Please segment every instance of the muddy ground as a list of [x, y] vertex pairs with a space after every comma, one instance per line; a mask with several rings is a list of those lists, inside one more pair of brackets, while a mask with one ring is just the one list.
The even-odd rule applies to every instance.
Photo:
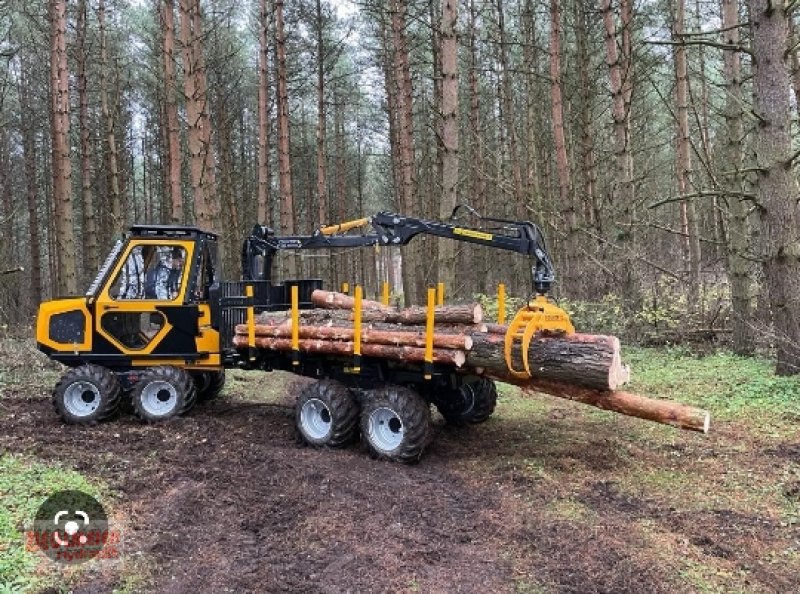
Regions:
[[435, 442], [419, 465], [407, 466], [371, 460], [359, 445], [333, 452], [296, 446], [290, 405], [297, 384], [281, 374], [236, 374], [221, 399], [198, 406], [189, 417], [149, 427], [128, 416], [93, 429], [61, 425], [51, 408], [49, 378], [5, 389], [0, 405], [0, 449], [71, 466], [110, 485], [107, 504], [123, 534], [123, 559], [93, 565], [77, 579], [77, 592], [135, 591], [181, 593], [214, 592], [558, 592], [592, 593], [725, 592], [800, 592], [800, 527], [794, 521], [800, 497], [800, 440], [796, 434], [760, 435], [737, 423], [718, 423], [709, 437], [688, 434], [550, 399], [527, 401], [504, 391], [496, 415], [481, 426], [452, 430], [437, 418]]

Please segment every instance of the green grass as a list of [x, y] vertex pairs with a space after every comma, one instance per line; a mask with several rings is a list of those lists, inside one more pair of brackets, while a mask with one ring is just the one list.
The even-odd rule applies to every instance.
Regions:
[[800, 420], [800, 377], [778, 377], [773, 374], [774, 363], [766, 359], [740, 357], [727, 352], [720, 352], [700, 357], [695, 356], [683, 349], [661, 349], [629, 348], [624, 351], [624, 360], [632, 367], [631, 391], [650, 396], [667, 398], [707, 408], [719, 419], [741, 419], [750, 413], [797, 417], [794, 422]]
[[37, 508], [50, 495], [56, 491], [70, 489], [80, 490], [97, 497], [104, 491], [103, 486], [89, 480], [78, 473], [56, 465], [45, 465], [19, 456], [3, 455], [0, 459], [0, 593], [37, 591], [45, 587], [57, 586], [63, 580], [40, 553], [26, 551], [24, 531], [31, 527]]

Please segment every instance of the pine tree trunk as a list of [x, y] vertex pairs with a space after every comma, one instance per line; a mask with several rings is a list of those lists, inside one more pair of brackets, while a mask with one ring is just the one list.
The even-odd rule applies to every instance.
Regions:
[[800, 370], [800, 273], [800, 251], [797, 203], [797, 184], [791, 173], [792, 153], [790, 130], [791, 120], [790, 103], [791, 87], [786, 61], [786, 52], [788, 29], [787, 16], [781, 5], [768, 0], [748, 0], [755, 72], [753, 83], [754, 112], [760, 121], [756, 131], [755, 152], [758, 166], [756, 195], [760, 210], [765, 252], [763, 258], [774, 324], [777, 355], [776, 373], [783, 375], [797, 374]]
[[258, 105], [259, 130], [258, 137], [258, 163], [257, 220], [259, 224], [274, 225], [271, 203], [271, 178], [269, 136], [270, 131], [269, 108], [269, 60], [268, 33], [269, 19], [268, 15], [267, 0], [259, 0], [259, 43], [258, 64], [259, 72]]
[[57, 273], [55, 286], [59, 295], [73, 295], [77, 293], [76, 255], [76, 246], [73, 227], [74, 221], [71, 175], [69, 72], [67, 62], [66, 39], [66, 2], [62, 0], [53, 0], [50, 5], [50, 31], [51, 51], [50, 76], [53, 120], [52, 133], [52, 162], [55, 239], [52, 247], [55, 254]]
[[169, 214], [169, 220], [173, 223], [181, 223], [185, 222], [183, 198], [182, 192], [180, 130], [178, 116], [177, 89], [175, 69], [176, 58], [175, 51], [174, 0], [163, 0], [162, 8], [163, 38], [163, 48], [162, 52], [165, 102], [166, 138], [167, 196], [170, 207]]
[[[750, 273], [751, 266], [746, 257], [750, 242], [750, 234], [747, 213], [748, 206], [744, 201], [741, 169], [743, 161], [742, 139], [743, 135], [742, 112], [743, 99], [740, 54], [735, 50], [723, 50], [723, 75], [726, 91], [725, 112], [725, 129], [723, 149], [724, 168], [731, 172], [721, 180], [731, 193], [727, 200], [728, 208], [727, 266], [731, 292], [732, 312], [732, 339], [734, 352], [741, 355], [752, 355], [754, 351], [754, 335], [751, 316]], [[739, 0], [722, 0], [722, 18], [723, 40], [726, 45], [735, 46], [739, 44]]]
[[[685, 0], [677, 0], [673, 26], [673, 40], [678, 43], [674, 51], [676, 84], [677, 147], [677, 177], [678, 195], [683, 196], [689, 195], [692, 185], [691, 143], [688, 118], [689, 98], [687, 55], [686, 46], [682, 44], [685, 30]], [[696, 208], [693, 199], [681, 200], [681, 226], [684, 242], [684, 259], [690, 271], [689, 286], [689, 306], [694, 309], [700, 305], [700, 248]]]
[[111, 222], [111, 232], [113, 237], [119, 237], [125, 225], [124, 216], [122, 212], [119, 166], [119, 158], [117, 145], [115, 115], [110, 106], [108, 82], [109, 61], [106, 22], [105, 0], [99, 0], [97, 9], [100, 43], [100, 83], [101, 111], [105, 129], [106, 159]]
[[[35, 313], [36, 309], [42, 298], [41, 246], [40, 239], [42, 231], [39, 220], [39, 213], [36, 156], [36, 142], [34, 128], [35, 117], [34, 111], [25, 101], [22, 106], [21, 130], [23, 143], [23, 153], [26, 189], [26, 203], [28, 214], [28, 235], [30, 239], [30, 313]], [[30, 65], [22, 59], [19, 88], [21, 97], [32, 97], [33, 91], [30, 82]]]
[[[458, 201], [459, 155], [458, 85], [457, 24], [457, 0], [442, 0], [441, 35], [442, 112], [442, 195], [440, 203], [439, 216], [443, 221], [449, 218]], [[439, 242], [438, 263], [438, 281], [444, 283], [446, 291], [452, 293], [455, 289], [456, 247], [454, 242], [445, 240]]]

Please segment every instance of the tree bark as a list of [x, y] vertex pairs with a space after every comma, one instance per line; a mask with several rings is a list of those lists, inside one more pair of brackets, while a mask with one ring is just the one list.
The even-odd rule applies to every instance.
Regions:
[[106, 163], [108, 170], [108, 185], [112, 235], [115, 239], [122, 234], [125, 222], [122, 207], [119, 167], [119, 157], [117, 144], [115, 114], [111, 108], [109, 99], [108, 76], [109, 64], [105, 1], [99, 0], [97, 9], [100, 44], [100, 83], [101, 111], [105, 129], [106, 151]]
[[571, 263], [573, 259], [574, 248], [573, 235], [577, 227], [576, 215], [572, 195], [572, 182], [564, 128], [564, 120], [561, 77], [561, 55], [560, 33], [561, 27], [560, 0], [551, 0], [550, 5], [550, 67], [552, 122], [559, 186], [559, 207], [565, 226], [566, 241], [563, 242], [563, 252], [562, 261], [566, 263], [566, 279], [571, 280], [573, 274]]
[[[420, 363], [425, 361], [425, 349], [408, 346], [398, 346], [364, 343], [361, 347], [362, 356], [374, 357], [393, 360]], [[299, 344], [299, 351], [305, 352], [321, 353], [344, 356], [353, 355], [354, 343], [328, 340], [300, 339]], [[453, 365], [458, 368], [462, 367], [466, 358], [463, 351], [443, 349], [433, 349], [432, 359], [434, 363]], [[285, 351], [292, 350], [291, 339], [285, 338], [267, 338], [259, 337], [255, 339], [256, 347], [270, 350]], [[241, 348], [248, 346], [248, 340], [246, 336], [237, 335], [234, 339], [234, 346]]]
[[99, 254], [95, 208], [92, 189], [91, 146], [89, 123], [89, 112], [86, 67], [87, 63], [86, 38], [87, 32], [87, 0], [79, 0], [77, 8], [76, 47], [76, 71], [79, 113], [79, 120], [81, 187], [82, 235], [83, 253], [83, 276], [92, 276], [99, 267]]
[[[735, 50], [723, 50], [723, 75], [726, 91], [726, 98], [724, 110], [725, 123], [723, 147], [724, 168], [731, 172], [721, 180], [731, 194], [727, 199], [728, 234], [726, 247], [727, 265], [731, 292], [732, 314], [732, 339], [734, 352], [741, 355], [752, 355], [754, 351], [754, 335], [751, 316], [750, 273], [751, 266], [746, 257], [750, 243], [750, 235], [747, 212], [748, 208], [742, 197], [743, 189], [743, 177], [741, 172], [743, 160], [742, 139], [743, 135], [742, 114], [743, 97], [740, 54]], [[739, 25], [739, 0], [722, 0], [722, 16], [723, 42], [730, 47], [737, 46], [740, 40]]]
[[[311, 300], [313, 304], [319, 307], [331, 309], [353, 309], [355, 305], [355, 299], [352, 297], [343, 293], [320, 290], [312, 291]], [[374, 310], [386, 312], [392, 311], [392, 307], [386, 306], [379, 302], [366, 299], [362, 299], [362, 309], [367, 310]]]
[[74, 221], [71, 174], [69, 72], [67, 62], [66, 39], [66, 2], [62, 0], [53, 0], [50, 5], [50, 40], [51, 44], [50, 75], [53, 120], [52, 133], [52, 155], [53, 197], [55, 220], [55, 241], [53, 247], [57, 267], [56, 288], [59, 295], [73, 295], [77, 293], [77, 281], [75, 253], [76, 247], [73, 225]]
[[181, 162], [180, 131], [178, 116], [177, 89], [175, 69], [175, 43], [174, 0], [163, 0], [162, 8], [163, 38], [162, 58], [163, 62], [166, 130], [166, 155], [168, 200], [170, 205], [169, 220], [173, 223], [179, 224], [185, 222], [181, 177]]
[[[36, 158], [36, 143], [34, 125], [36, 120], [34, 110], [25, 102], [22, 106], [21, 130], [23, 143], [23, 153], [26, 188], [26, 199], [28, 214], [28, 233], [30, 240], [30, 276], [31, 280], [30, 291], [30, 313], [34, 313], [42, 299], [42, 281], [40, 236], [42, 232], [39, 221], [39, 213]], [[26, 60], [21, 60], [21, 67], [19, 88], [21, 97], [31, 97], [33, 93], [30, 77], [31, 73], [31, 67]]]
[[[424, 348], [426, 344], [425, 332], [412, 332], [403, 327], [393, 326], [393, 330], [378, 330], [371, 327], [362, 329], [362, 343], [382, 344], [400, 346], [411, 346]], [[300, 326], [298, 330], [300, 339], [342, 340], [351, 342], [355, 335], [352, 324], [348, 327], [326, 326]], [[433, 348], [465, 350], [472, 348], [473, 341], [470, 336], [449, 334], [433, 334]], [[291, 338], [292, 332], [291, 325], [265, 325], [257, 324], [255, 328], [256, 337], [275, 338]], [[237, 335], [247, 336], [248, 331], [246, 325], [236, 325], [236, 331]]]
[[269, 110], [269, 57], [268, 34], [269, 22], [267, 0], [259, 0], [259, 43], [258, 64], [259, 72], [258, 105], [259, 130], [258, 137], [258, 161], [257, 220], [259, 224], [273, 225], [271, 203], [271, 180], [269, 134], [270, 130]]
[[[458, 87], [457, 20], [458, 0], [442, 0], [441, 33], [442, 115], [442, 195], [440, 203], [439, 216], [443, 221], [449, 218], [458, 201], [459, 155], [459, 129], [458, 112], [459, 108]], [[452, 292], [455, 288], [456, 247], [453, 241], [439, 241], [438, 264], [438, 280], [446, 286], [446, 291]]]
[[800, 373], [800, 229], [797, 210], [797, 184], [791, 173], [793, 155], [790, 132], [791, 115], [789, 98], [791, 94], [790, 80], [786, 62], [786, 52], [788, 28], [786, 11], [770, 0], [748, 0], [755, 72], [753, 84], [754, 111], [759, 121], [755, 142], [756, 161], [758, 166], [756, 192], [764, 239], [763, 258], [774, 325], [777, 356], [776, 373], [786, 375]]
[[[691, 144], [688, 118], [689, 98], [687, 59], [687, 51], [683, 41], [685, 30], [685, 0], [676, 0], [676, 6], [673, 27], [673, 40], [678, 43], [674, 51], [676, 86], [677, 146], [677, 187], [679, 196], [685, 196], [690, 193], [692, 168], [691, 159]], [[700, 272], [700, 246], [695, 202], [691, 199], [681, 200], [681, 228], [684, 241], [684, 259], [690, 271], [689, 286], [689, 307], [696, 308], [701, 304], [699, 290], [701, 285]]]
[[[275, 24], [275, 38], [277, 94], [277, 110], [279, 185], [281, 197], [280, 206], [280, 233], [287, 235], [295, 234], [295, 212], [291, 171], [291, 151], [286, 62], [286, 40], [283, 16], [284, 0], [275, 0], [274, 4]], [[286, 259], [287, 278], [295, 278], [297, 269], [294, 255], [289, 255]]]

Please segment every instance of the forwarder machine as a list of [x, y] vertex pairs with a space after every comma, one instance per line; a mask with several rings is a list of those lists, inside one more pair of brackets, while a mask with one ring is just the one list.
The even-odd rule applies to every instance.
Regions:
[[[532, 260], [533, 299], [518, 312], [509, 326], [506, 352], [509, 369], [512, 364], [508, 346], [538, 328], [538, 319], [547, 319], [548, 328], [574, 332], [567, 314], [546, 298], [555, 274], [540, 229], [533, 223], [482, 217], [467, 206], [458, 206], [448, 222], [426, 220], [388, 212], [319, 229], [307, 236], [276, 236], [270, 228], [257, 224], [242, 245], [243, 280], [222, 281], [217, 260], [217, 235], [193, 227], [137, 224], [113, 247], [85, 295], [47, 301], [40, 305], [36, 327], [38, 349], [68, 368], [54, 388], [53, 404], [64, 423], [93, 424], [115, 417], [125, 399], [130, 399], [135, 413], [146, 422], [157, 422], [187, 413], [197, 401], [215, 397], [224, 385], [226, 368], [285, 370], [316, 379], [298, 394], [295, 412], [299, 440], [313, 446], [339, 447], [356, 440], [360, 432], [372, 455], [410, 463], [419, 459], [430, 438], [430, 404], [435, 404], [447, 421], [456, 424], [484, 422], [493, 411], [497, 394], [493, 381], [441, 364], [390, 361], [376, 358], [278, 351], [233, 346], [236, 324], [251, 324], [260, 312], [292, 310], [293, 314], [312, 307], [311, 293], [323, 285], [317, 278], [272, 282], [272, 262], [278, 251], [376, 246], [402, 246], [421, 233], [523, 254]], [[471, 226], [458, 226], [457, 216], [462, 209], [469, 210]]]

